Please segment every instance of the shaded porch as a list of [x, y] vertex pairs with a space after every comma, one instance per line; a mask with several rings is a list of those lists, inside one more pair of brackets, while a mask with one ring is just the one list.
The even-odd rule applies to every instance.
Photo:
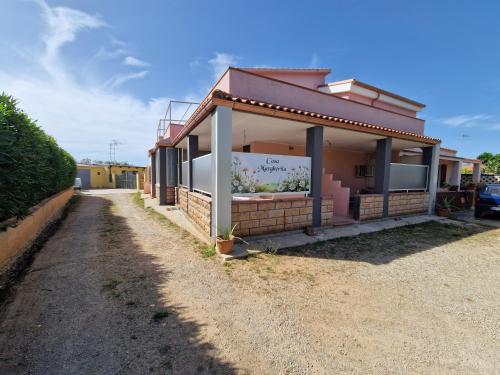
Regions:
[[[374, 132], [356, 131], [334, 126], [318, 126], [317, 124], [234, 110], [219, 105], [213, 113], [205, 118], [172, 148], [167, 148], [170, 157], [166, 167], [172, 177], [167, 183], [167, 191], [172, 191], [178, 204], [213, 237], [221, 228], [236, 224], [241, 235], [248, 235], [334, 224], [347, 224], [366, 219], [417, 212], [429, 212], [431, 205], [430, 180], [433, 156], [440, 145], [418, 140], [392, 137]], [[254, 192], [251, 196], [239, 197], [231, 192], [231, 162], [233, 153], [237, 152], [261, 155], [302, 157], [311, 159], [311, 186], [307, 193]], [[399, 152], [404, 149], [422, 147], [425, 163], [418, 165], [399, 163]], [[406, 169], [399, 178], [393, 177], [392, 182], [400, 184], [391, 188], [391, 170]], [[217, 223], [217, 210], [219, 206], [219, 213], [223, 213], [221, 223]], [[396, 205], [401, 207], [404, 203], [409, 209], [394, 209]], [[420, 178], [413, 178], [412, 168]], [[407, 196], [419, 193], [419, 198]], [[204, 206], [201, 212], [197, 207]], [[404, 193], [408, 198], [402, 199]]]

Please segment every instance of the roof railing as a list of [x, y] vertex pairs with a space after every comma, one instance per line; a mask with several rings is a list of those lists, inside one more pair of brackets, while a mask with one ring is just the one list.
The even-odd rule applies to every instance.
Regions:
[[164, 118], [159, 120], [157, 131], [157, 138], [158, 140], [164, 136], [170, 124], [185, 125], [185, 124], [194, 112], [197, 107], [200, 104], [196, 102], [183, 101], [171, 100], [168, 105], [166, 113]]

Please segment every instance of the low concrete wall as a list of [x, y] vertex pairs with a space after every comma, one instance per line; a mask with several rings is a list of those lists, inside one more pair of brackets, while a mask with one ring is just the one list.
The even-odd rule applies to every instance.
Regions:
[[31, 209], [29, 215], [22, 220], [10, 219], [0, 224], [0, 269], [6, 267], [18, 256], [22, 254], [25, 249], [29, 248], [43, 230], [61, 215], [65, 206], [73, 195], [73, 188], [71, 188], [52, 196], [46, 199]]
[[389, 216], [395, 216], [408, 214], [417, 213], [427, 212], [428, 208], [429, 200], [429, 193], [425, 192], [409, 192], [405, 193], [390, 193], [389, 198]]

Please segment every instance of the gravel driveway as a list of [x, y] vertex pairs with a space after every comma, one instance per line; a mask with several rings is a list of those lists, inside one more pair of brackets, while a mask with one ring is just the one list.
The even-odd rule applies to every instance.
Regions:
[[200, 245], [192, 237], [134, 204], [130, 194], [82, 195], [59, 230], [42, 249], [25, 278], [18, 286], [14, 298], [0, 312], [0, 374], [196, 374], [307, 374], [358, 373], [414, 373], [493, 374], [499, 372], [500, 354], [500, 230], [455, 227], [435, 223], [345, 239], [275, 255], [264, 255], [223, 265], [213, 257], [203, 258]]

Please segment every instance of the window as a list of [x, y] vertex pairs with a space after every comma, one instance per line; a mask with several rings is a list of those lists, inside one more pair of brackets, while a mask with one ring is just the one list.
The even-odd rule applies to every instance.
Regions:
[[97, 172], [97, 175], [100, 176], [100, 172]]
[[372, 165], [356, 165], [355, 168], [355, 176], [358, 177], [373, 177], [374, 175], [374, 166]]

